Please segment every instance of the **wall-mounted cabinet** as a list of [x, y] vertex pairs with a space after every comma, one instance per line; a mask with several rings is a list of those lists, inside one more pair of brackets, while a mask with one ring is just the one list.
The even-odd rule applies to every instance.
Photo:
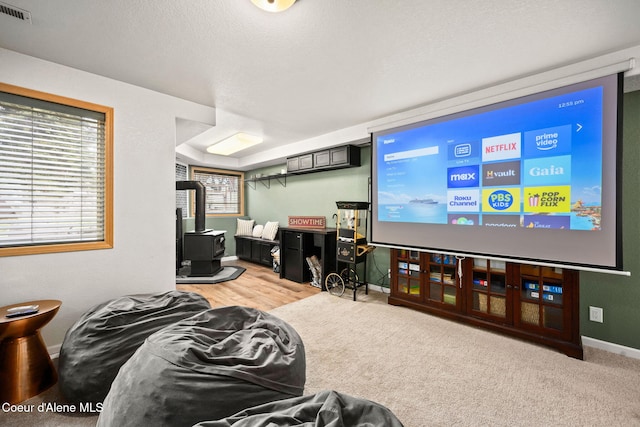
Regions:
[[289, 158], [287, 160], [287, 173], [300, 173], [312, 170], [314, 166], [314, 156], [311, 152], [311, 154], [307, 154]]
[[388, 303], [413, 308], [501, 332], [558, 349], [571, 357], [583, 358], [579, 329], [579, 273], [574, 270], [537, 266], [478, 258], [457, 259], [453, 256], [392, 249], [391, 254], [391, 292]]
[[327, 167], [331, 165], [331, 161], [330, 150], [326, 150], [315, 153], [313, 153], [313, 160], [315, 167], [319, 168], [322, 167]]
[[279, 183], [282, 187], [286, 187], [288, 175], [296, 175], [314, 172], [318, 172], [353, 167], [361, 166], [360, 147], [351, 145], [347, 145], [287, 158], [287, 172], [279, 174], [272, 174], [265, 176], [256, 176], [249, 178], [244, 181], [248, 186], [255, 190], [259, 181], [265, 188], [270, 188], [273, 180]]
[[360, 166], [361, 162], [360, 157], [360, 147], [350, 145], [346, 145], [309, 153], [287, 158], [287, 174], [298, 174], [323, 171], [344, 168]]

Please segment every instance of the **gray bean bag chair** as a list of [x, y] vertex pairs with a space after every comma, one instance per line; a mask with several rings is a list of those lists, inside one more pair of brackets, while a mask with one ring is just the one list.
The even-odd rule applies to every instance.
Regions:
[[377, 403], [332, 391], [323, 391], [313, 395], [287, 399], [265, 404], [244, 410], [230, 417], [215, 421], [203, 421], [193, 427], [286, 427], [300, 426], [311, 427], [331, 427], [354, 426], [379, 427], [402, 427], [402, 424], [389, 409]]
[[167, 327], [150, 336], [120, 370], [104, 402], [97, 424], [103, 427], [176, 426], [191, 426], [200, 421], [223, 418], [249, 407], [302, 395], [306, 378], [305, 350], [300, 336], [289, 324], [270, 314], [251, 308], [233, 306], [208, 310]]
[[85, 313], [81, 317], [67, 332], [60, 350], [58, 370], [60, 391], [67, 400], [73, 403], [88, 402], [98, 403], [104, 400], [114, 379], [122, 365], [130, 358], [147, 337], [166, 326], [211, 308], [205, 297], [190, 292], [170, 291], [165, 293], [126, 296], [105, 302], [94, 307]]

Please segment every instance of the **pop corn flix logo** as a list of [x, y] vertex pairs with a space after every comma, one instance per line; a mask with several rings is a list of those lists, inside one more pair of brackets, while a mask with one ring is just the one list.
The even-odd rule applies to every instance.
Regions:
[[512, 194], [507, 191], [503, 190], [498, 190], [491, 193], [488, 198], [488, 202], [492, 209], [499, 210], [504, 210], [508, 209], [512, 206], [513, 202], [513, 198]]

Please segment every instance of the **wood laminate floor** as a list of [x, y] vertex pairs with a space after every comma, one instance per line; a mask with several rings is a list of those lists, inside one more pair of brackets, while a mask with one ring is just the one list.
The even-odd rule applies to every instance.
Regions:
[[223, 262], [223, 265], [234, 265], [247, 268], [236, 280], [214, 284], [200, 284], [176, 285], [176, 290], [189, 291], [203, 295], [210, 303], [213, 308], [232, 305], [241, 305], [266, 311], [319, 293], [320, 289], [312, 286], [308, 283], [299, 283], [284, 279], [280, 279], [278, 273], [274, 273], [271, 268], [248, 262], [238, 260]]

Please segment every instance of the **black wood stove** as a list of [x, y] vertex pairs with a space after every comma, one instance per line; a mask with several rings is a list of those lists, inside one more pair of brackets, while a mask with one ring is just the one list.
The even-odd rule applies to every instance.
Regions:
[[205, 212], [206, 190], [203, 184], [197, 181], [176, 181], [176, 190], [195, 190], [195, 231], [182, 233], [182, 218], [181, 211], [177, 212], [176, 260], [177, 275], [180, 271], [183, 261], [189, 260], [191, 267], [188, 276], [196, 277], [213, 276], [222, 269], [221, 260], [225, 251], [225, 231], [219, 230], [205, 229]]

